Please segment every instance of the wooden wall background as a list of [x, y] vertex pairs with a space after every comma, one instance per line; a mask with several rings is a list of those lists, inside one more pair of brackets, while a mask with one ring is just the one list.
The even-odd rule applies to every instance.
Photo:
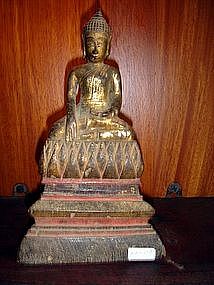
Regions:
[[[213, 195], [214, 169], [213, 165], [214, 153], [214, 112], [213, 63], [214, 53], [213, 36], [214, 24], [213, 1], [203, 0], [101, 0], [100, 4], [113, 29], [113, 34], [111, 58], [119, 65], [123, 83], [123, 100], [122, 113], [131, 120], [144, 154], [145, 170], [142, 180], [144, 193], [150, 196], [165, 196], [168, 184], [177, 180], [182, 186], [184, 196], [202, 196]], [[23, 182], [35, 190], [40, 180], [37, 170], [36, 158], [42, 143], [52, 122], [61, 117], [65, 113], [64, 103], [66, 80], [69, 70], [82, 61], [80, 29], [93, 13], [95, 0], [1, 0], [0, 13], [1, 47], [0, 80], [0, 187], [1, 195], [11, 195], [14, 183]]]

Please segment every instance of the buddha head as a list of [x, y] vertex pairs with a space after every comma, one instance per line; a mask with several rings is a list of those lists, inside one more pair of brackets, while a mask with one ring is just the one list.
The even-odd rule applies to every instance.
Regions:
[[96, 63], [103, 62], [105, 58], [109, 55], [110, 51], [111, 30], [109, 26], [103, 16], [101, 11], [99, 9], [94, 15], [85, 26], [83, 30], [83, 47], [84, 57], [90, 62]]

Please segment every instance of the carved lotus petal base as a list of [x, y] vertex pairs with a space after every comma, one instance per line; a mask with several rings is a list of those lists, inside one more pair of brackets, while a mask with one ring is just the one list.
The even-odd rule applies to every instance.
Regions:
[[45, 178], [62, 178], [97, 179], [131, 179], [138, 178], [141, 176], [143, 169], [143, 162], [139, 146], [135, 140], [127, 141], [100, 141], [76, 140], [69, 142], [53, 140], [48, 140], [45, 144], [41, 161], [42, 176]]

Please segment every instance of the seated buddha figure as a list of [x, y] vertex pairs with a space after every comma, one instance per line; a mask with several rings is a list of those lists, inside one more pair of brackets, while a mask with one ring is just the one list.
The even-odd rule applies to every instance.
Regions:
[[[54, 140], [61, 140], [65, 139], [65, 141], [79, 140], [132, 140], [134, 137], [134, 133], [130, 126], [124, 121], [118, 117], [121, 107], [122, 100], [121, 95], [121, 80], [119, 70], [104, 63], [104, 60], [108, 57], [110, 49], [111, 29], [102, 15], [101, 11], [97, 11], [84, 28], [83, 33], [84, 55], [87, 61], [87, 63], [77, 67], [71, 72], [68, 81], [67, 108], [67, 115], [54, 124], [49, 135], [49, 139]], [[80, 97], [78, 104], [76, 104], [78, 94]]]
[[104, 61], [109, 54], [110, 48], [111, 30], [99, 10], [89, 21], [84, 28], [83, 33], [84, 55], [87, 61], [87, 63], [77, 67], [70, 73], [68, 80], [67, 107], [67, 114], [61, 119], [56, 122], [51, 129], [41, 156], [40, 167], [41, 173], [43, 178], [92, 178], [115, 179], [140, 177], [143, 167], [141, 155], [139, 147], [136, 141], [134, 132], [130, 126], [124, 121], [118, 117], [121, 107], [122, 100], [121, 95], [121, 80], [119, 70], [104, 63]]

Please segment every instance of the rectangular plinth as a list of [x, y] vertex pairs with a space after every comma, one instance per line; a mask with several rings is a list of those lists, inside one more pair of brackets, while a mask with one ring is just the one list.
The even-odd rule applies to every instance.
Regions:
[[113, 184], [106, 181], [88, 181], [80, 182], [76, 180], [74, 184], [66, 183], [64, 180], [59, 183], [45, 185], [45, 191], [41, 198], [30, 209], [31, 214], [34, 216], [36, 224], [30, 229], [22, 241], [18, 256], [18, 261], [25, 264], [48, 264], [71, 263], [94, 263], [128, 261], [128, 249], [133, 247], [146, 248], [152, 248], [156, 255], [156, 260], [162, 256], [164, 249], [162, 243], [157, 234], [149, 223], [149, 220], [154, 213], [153, 207], [143, 200], [139, 193], [139, 184], [133, 184], [133, 181], [115, 181]]
[[98, 217], [106, 216], [117, 217], [122, 217], [120, 216], [129, 217], [136, 217], [140, 216], [143, 217], [147, 216], [149, 218], [154, 214], [154, 210], [149, 204], [144, 201], [121, 201], [115, 200], [117, 201], [108, 200], [108, 201], [100, 199], [101, 200], [91, 200], [89, 199], [81, 200], [78, 198], [74, 200], [72, 197], [69, 199], [54, 199], [50, 198], [46, 199], [45, 197], [35, 203], [31, 208], [31, 214], [36, 217], [40, 216], [67, 217], [79, 217], [84, 216], [93, 217], [91, 216]]
[[90, 237], [72, 236], [59, 237], [29, 236], [27, 235], [22, 242], [19, 253], [18, 262], [26, 264], [49, 264], [72, 263], [92, 263], [115, 262], [128, 261], [128, 248], [136, 247], [145, 248], [155, 248], [156, 254], [156, 259], [160, 259], [163, 254], [163, 246], [156, 232], [150, 226], [150, 231], [144, 233], [133, 235], [103, 236]]

